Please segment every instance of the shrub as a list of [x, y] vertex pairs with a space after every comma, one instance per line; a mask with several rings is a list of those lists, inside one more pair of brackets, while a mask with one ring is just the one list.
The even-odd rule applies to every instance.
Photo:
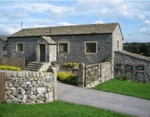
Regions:
[[0, 65], [0, 69], [7, 70], [8, 70], [21, 71], [21, 68], [20, 67], [10, 66], [4, 65]]
[[68, 62], [70, 63], [64, 63], [64, 66], [68, 66], [79, 65], [79, 63], [74, 63]]
[[72, 66], [73, 64], [72, 63], [68, 63], [68, 66]]
[[123, 80], [128, 80], [129, 79], [124, 73], [121, 78]]
[[64, 63], [65, 66], [69, 65], [67, 64], [69, 63]]
[[47, 70], [43, 70], [45, 71], [40, 71], [43, 73], [47, 72]]
[[140, 78], [139, 77], [135, 77], [135, 82], [140, 82]]
[[103, 60], [103, 62], [110, 62], [110, 60], [111, 62], [110, 57], [105, 57]]
[[57, 78], [58, 80], [63, 82], [66, 83], [75, 85], [76, 83], [76, 76], [75, 76], [72, 74], [71, 74], [64, 72], [58, 72], [57, 74]]

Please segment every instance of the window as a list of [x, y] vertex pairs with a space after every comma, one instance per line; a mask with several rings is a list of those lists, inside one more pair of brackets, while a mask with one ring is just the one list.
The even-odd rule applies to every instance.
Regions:
[[7, 53], [7, 47], [3, 47], [3, 55], [6, 55]]
[[23, 44], [17, 44], [17, 51], [23, 52]]
[[117, 48], [119, 51], [119, 40], [117, 40]]
[[86, 53], [96, 53], [96, 43], [86, 43]]
[[68, 52], [68, 43], [59, 43], [59, 52]]

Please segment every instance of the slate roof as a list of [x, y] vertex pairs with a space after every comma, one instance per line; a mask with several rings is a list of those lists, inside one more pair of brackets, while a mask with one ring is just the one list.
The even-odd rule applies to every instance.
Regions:
[[119, 23], [109, 23], [105, 24], [94, 24], [84, 25], [80, 25], [64, 26], [48, 27], [33, 28], [23, 29], [9, 36], [10, 37], [16, 37], [33, 36], [44, 36], [59, 35], [63, 35], [80, 34], [98, 34], [109, 33], [113, 33], [113, 32], [115, 29], [118, 24], [119, 26]]
[[0, 39], [3, 39], [1, 40], [6, 41], [7, 40], [7, 36], [5, 35], [0, 35]]
[[50, 44], [58, 44], [49, 36], [42, 36], [42, 38], [48, 42]]
[[139, 54], [132, 53], [124, 50], [125, 51], [117, 51], [117, 52], [130, 56], [140, 59], [148, 61], [150, 61], [150, 57], [143, 56]]

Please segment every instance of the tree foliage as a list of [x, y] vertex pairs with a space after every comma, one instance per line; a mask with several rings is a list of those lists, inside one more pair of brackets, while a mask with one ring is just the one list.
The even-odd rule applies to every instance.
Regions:
[[123, 45], [123, 49], [130, 52], [143, 55], [146, 56], [148, 56], [149, 58], [150, 54], [150, 43], [138, 43], [132, 42], [134, 43], [124, 43]]

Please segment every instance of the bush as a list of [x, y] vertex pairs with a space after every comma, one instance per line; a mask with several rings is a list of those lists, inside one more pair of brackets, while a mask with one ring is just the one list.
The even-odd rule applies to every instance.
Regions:
[[57, 80], [61, 81], [68, 84], [76, 85], [76, 76], [75, 76], [72, 74], [71, 74], [64, 72], [58, 72], [57, 75]]
[[40, 71], [43, 73], [47, 72], [47, 70], [43, 70], [45, 71]]
[[123, 80], [128, 80], [129, 79], [124, 73], [121, 78]]
[[0, 69], [7, 70], [8, 70], [21, 71], [21, 68], [20, 67], [10, 66], [4, 65], [0, 65]]
[[70, 63], [64, 63], [64, 66], [68, 66], [79, 65], [79, 63], [74, 63], [68, 62]]

